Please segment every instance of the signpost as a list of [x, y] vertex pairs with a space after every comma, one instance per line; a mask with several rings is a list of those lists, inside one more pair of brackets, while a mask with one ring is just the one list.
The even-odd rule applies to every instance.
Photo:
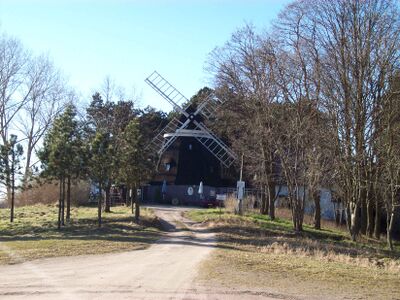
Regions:
[[238, 208], [238, 214], [241, 215], [243, 214], [243, 201], [245, 190], [245, 182], [243, 181], [237, 181], [237, 190]]
[[245, 191], [245, 182], [243, 181], [237, 181], [237, 199], [239, 200], [243, 200]]

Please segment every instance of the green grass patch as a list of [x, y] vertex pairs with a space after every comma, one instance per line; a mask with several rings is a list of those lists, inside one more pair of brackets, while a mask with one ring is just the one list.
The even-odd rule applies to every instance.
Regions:
[[141, 224], [135, 224], [129, 207], [113, 207], [111, 213], [103, 213], [103, 223], [100, 229], [97, 224], [97, 208], [91, 207], [75, 207], [71, 209], [71, 222], [59, 230], [57, 228], [57, 207], [53, 205], [36, 205], [17, 208], [15, 212], [15, 219], [13, 223], [9, 223], [9, 209], [0, 209], [0, 264], [9, 263], [16, 263], [39, 258], [61, 256], [96, 254], [141, 249], [145, 249], [160, 236], [159, 225], [157, 219], [151, 211], [145, 208], [141, 210]]

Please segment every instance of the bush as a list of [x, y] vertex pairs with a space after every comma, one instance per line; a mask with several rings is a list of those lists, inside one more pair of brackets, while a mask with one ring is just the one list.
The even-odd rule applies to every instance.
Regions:
[[[257, 200], [255, 196], [250, 195], [243, 198], [242, 203], [242, 208], [244, 213], [247, 212], [254, 212], [254, 207]], [[237, 198], [233, 195], [229, 195], [225, 201], [224, 202], [225, 209], [229, 212], [234, 213], [235, 213], [237, 208], [238, 202]]]
[[229, 195], [226, 199], [225, 201], [224, 199], [224, 204], [225, 208], [228, 212], [235, 213], [237, 205], [237, 200], [235, 196]]
[[[16, 194], [16, 206], [22, 206], [31, 205], [40, 203], [43, 204], [52, 204], [58, 201], [59, 197], [59, 185], [57, 181], [53, 181], [55, 182], [43, 183], [44, 184], [35, 183], [29, 188]], [[76, 182], [72, 182], [71, 187], [71, 204], [76, 205], [86, 204], [88, 201], [90, 190], [90, 184], [86, 181], [78, 181]]]

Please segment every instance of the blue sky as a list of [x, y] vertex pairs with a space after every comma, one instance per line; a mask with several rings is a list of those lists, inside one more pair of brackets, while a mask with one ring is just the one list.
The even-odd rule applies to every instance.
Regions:
[[47, 53], [68, 78], [71, 85], [80, 92], [83, 100], [88, 102], [93, 91], [100, 86], [105, 76], [109, 75], [129, 92], [134, 87], [137, 93], [142, 95], [141, 106], [151, 105], [167, 111], [172, 108], [145, 84], [144, 80], [153, 70], [157, 70], [185, 95], [189, 98], [201, 88], [208, 84], [209, 76], [204, 70], [207, 55], [214, 47], [223, 45], [235, 30], [243, 26], [246, 22], [254, 24], [258, 30], [265, 29], [289, 1], [285, 0], [244, 1], [212, 0], [158, 0], [136, 1], [120, 0], [114, 1], [88, 0], [84, 1], [40, 0], [0, 0], [0, 30], [17, 37], [36, 54]]

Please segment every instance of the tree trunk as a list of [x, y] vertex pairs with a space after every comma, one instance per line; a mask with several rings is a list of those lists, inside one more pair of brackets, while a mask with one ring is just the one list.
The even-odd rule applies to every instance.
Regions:
[[30, 174], [30, 166], [32, 153], [31, 138], [29, 138], [28, 143], [28, 145], [26, 153], [25, 168], [22, 185], [24, 188], [27, 185]]
[[133, 192], [134, 190], [131, 186], [130, 191], [130, 195], [131, 211], [133, 215], [134, 213], [134, 194]]
[[263, 199], [264, 203], [264, 215], [269, 215], [270, 212], [269, 207], [269, 201], [267, 195], [266, 189], [264, 185], [263, 193], [264, 201]]
[[360, 211], [359, 206], [356, 202], [356, 204], [352, 204], [350, 207], [350, 230], [351, 236], [353, 241], [356, 241], [357, 236], [359, 235], [360, 229]]
[[98, 204], [98, 227], [100, 228], [102, 224], [102, 187], [100, 183], [99, 187], [99, 191]]
[[269, 214], [271, 220], [274, 220], [275, 218], [275, 184], [271, 183], [269, 183], [268, 186], [268, 192], [267, 196], [268, 200]]
[[346, 225], [349, 233], [351, 233], [351, 215], [350, 204], [349, 201], [346, 205]]
[[335, 208], [335, 224], [337, 227], [340, 226], [340, 221], [341, 217], [339, 208]]
[[10, 218], [10, 222], [13, 222], [14, 220], [14, 211], [15, 193], [15, 157], [14, 152], [12, 156], [11, 167], [11, 203]]
[[396, 208], [398, 194], [397, 190], [398, 189], [394, 187], [395, 185], [392, 179], [391, 186], [390, 199], [387, 200], [386, 210], [387, 212], [387, 243], [390, 250], [392, 251], [394, 250], [393, 245], [393, 229], [396, 217], [396, 213], [397, 207]]
[[292, 211], [292, 219], [295, 232], [299, 232], [303, 231], [303, 227], [302, 227], [304, 215], [305, 192], [305, 188], [303, 189], [302, 196], [300, 196], [299, 187], [298, 183], [294, 183], [296, 184], [292, 184], [292, 188], [289, 188], [290, 184], [288, 184], [288, 194]]
[[140, 214], [140, 201], [139, 196], [138, 198], [135, 192], [136, 191], [133, 191], [133, 193], [135, 200], [135, 221], [136, 223], [139, 222]]
[[387, 209], [387, 244], [390, 250], [393, 251], [393, 237], [392, 239], [393, 231], [393, 226], [395, 217], [394, 208], [391, 209]]
[[58, 212], [58, 221], [57, 226], [59, 230], [61, 227], [61, 208], [62, 198], [61, 200], [62, 196], [62, 179], [60, 179], [59, 184], [59, 195]]
[[65, 226], [65, 197], [66, 193], [65, 188], [65, 179], [63, 176], [62, 183], [62, 195], [61, 212], [61, 225], [64, 226]]
[[367, 204], [367, 233], [368, 237], [372, 237], [374, 232], [374, 220], [375, 222], [374, 215], [374, 203], [373, 199], [368, 199]]
[[314, 202], [315, 206], [314, 219], [314, 228], [320, 230], [321, 228], [321, 214], [320, 197], [320, 193], [317, 191], [312, 191], [312, 195]]
[[106, 187], [105, 193], [106, 191], [105, 207], [105, 212], [109, 213], [110, 211], [111, 213], [111, 208], [110, 210], [111, 205], [111, 201], [110, 196], [111, 185], [109, 183]]
[[366, 192], [364, 188], [362, 188], [361, 195], [360, 195], [361, 197], [360, 202], [361, 200], [361, 207], [360, 226], [360, 232], [364, 235], [366, 235], [367, 231], [368, 215], [367, 201], [366, 196]]
[[268, 214], [268, 209], [266, 193], [266, 189], [264, 185], [262, 183], [261, 188], [261, 201], [260, 210], [260, 214], [264, 214], [262, 215]]
[[66, 220], [69, 224], [70, 221], [70, 217], [71, 201], [71, 178], [72, 177], [68, 176], [67, 181], [67, 207], [66, 216]]
[[295, 231], [297, 232], [301, 232], [303, 231], [302, 224], [299, 219], [297, 219], [296, 226], [296, 227]]
[[296, 186], [296, 193], [292, 193], [294, 192], [289, 189], [288, 194], [291, 208], [292, 214], [293, 227], [296, 232], [300, 232], [303, 231], [302, 224], [303, 214], [302, 205], [300, 205], [300, 201], [304, 201], [299, 199], [298, 189]]
[[380, 239], [381, 229], [381, 205], [379, 200], [378, 197], [376, 197], [375, 202], [375, 210], [374, 233], [374, 237], [379, 240]]
[[[300, 212], [300, 207], [299, 209], [298, 204], [296, 204], [295, 207], [295, 212], [294, 210], [295, 215], [295, 219], [294, 226], [295, 224], [294, 228], [296, 232], [300, 232], [303, 231], [302, 224], [302, 222]], [[299, 201], [299, 199], [295, 200], [298, 201]]]
[[127, 185], [125, 188], [125, 204], [127, 208], [130, 204], [129, 199], [129, 189]]
[[335, 216], [335, 224], [336, 226], [340, 226], [341, 224], [342, 214], [341, 216], [342, 211], [341, 207], [342, 203], [339, 201], [342, 201], [338, 198], [337, 197], [335, 204], [334, 202]]
[[341, 210], [340, 220], [340, 224], [342, 225], [345, 225], [346, 223], [346, 211], [343, 207]]
[[4, 171], [5, 181], [7, 196], [7, 204], [11, 206], [11, 173], [9, 156], [7, 155], [6, 155], [3, 157], [5, 170]]

